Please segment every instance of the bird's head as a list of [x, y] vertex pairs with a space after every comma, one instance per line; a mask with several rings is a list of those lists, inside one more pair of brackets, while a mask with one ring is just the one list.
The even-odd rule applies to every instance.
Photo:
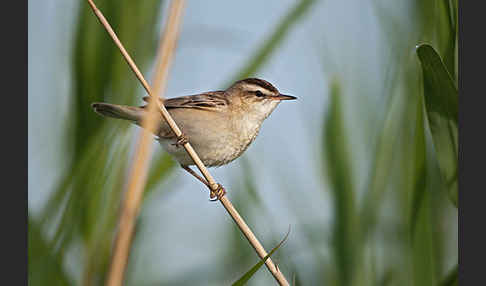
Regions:
[[297, 98], [293, 96], [281, 94], [272, 84], [264, 80], [256, 78], [249, 78], [235, 82], [226, 92], [228, 97], [235, 107], [240, 108], [245, 111], [253, 113], [264, 118], [268, 117], [271, 113], [282, 100], [293, 100]]

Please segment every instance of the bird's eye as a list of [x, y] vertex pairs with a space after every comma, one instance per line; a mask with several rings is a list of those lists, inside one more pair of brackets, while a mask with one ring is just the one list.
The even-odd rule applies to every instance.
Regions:
[[257, 97], [263, 97], [264, 95], [261, 91], [257, 90], [259, 91], [255, 91], [257, 92], [255, 93]]

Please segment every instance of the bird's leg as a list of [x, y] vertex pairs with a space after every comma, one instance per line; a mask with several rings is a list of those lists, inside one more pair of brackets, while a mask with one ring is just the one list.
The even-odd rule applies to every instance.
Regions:
[[177, 147], [183, 146], [184, 144], [188, 143], [188, 139], [186, 135], [183, 132], [181, 135], [177, 137], [176, 143], [172, 143], [172, 145], [175, 145]]
[[209, 184], [206, 180], [206, 179], [197, 174], [194, 170], [192, 170], [189, 166], [181, 165], [181, 167], [196, 178], [204, 184], [209, 188], [211, 189]]
[[212, 201], [216, 201], [222, 198], [226, 193], [225, 189], [224, 188], [221, 184], [216, 184], [218, 185], [215, 191], [213, 191], [206, 179], [197, 174], [194, 170], [192, 170], [189, 166], [181, 165], [182, 168], [192, 175], [209, 188], [210, 192], [210, 200]]

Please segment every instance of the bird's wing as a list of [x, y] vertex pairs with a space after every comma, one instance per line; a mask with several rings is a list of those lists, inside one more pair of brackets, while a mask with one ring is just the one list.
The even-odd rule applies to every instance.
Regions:
[[[169, 110], [173, 110], [187, 108], [209, 111], [215, 111], [221, 108], [226, 107], [229, 103], [224, 91], [215, 91], [199, 94], [179, 97], [167, 99], [164, 100], [164, 106]], [[167, 124], [163, 124], [160, 130], [158, 135], [160, 138], [171, 139], [175, 138], [175, 134], [172, 131]], [[142, 99], [148, 103], [153, 98], [147, 96]], [[140, 108], [145, 108], [149, 105], [145, 105]], [[157, 99], [162, 100], [161, 97]], [[184, 126], [178, 126], [182, 128]]]
[[[179, 97], [167, 99], [164, 100], [164, 105], [167, 109], [182, 108], [193, 108], [206, 110], [211, 111], [220, 107], [228, 106], [228, 100], [225, 95], [223, 91], [215, 91], [199, 94]], [[151, 98], [147, 96], [143, 98], [144, 101], [149, 102]]]

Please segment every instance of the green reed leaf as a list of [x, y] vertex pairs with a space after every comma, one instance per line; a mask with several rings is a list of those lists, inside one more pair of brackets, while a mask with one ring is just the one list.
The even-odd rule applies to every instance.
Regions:
[[417, 101], [416, 115], [415, 132], [414, 136], [415, 140], [414, 145], [414, 172], [413, 176], [415, 181], [412, 196], [410, 225], [412, 237], [418, 220], [419, 210], [426, 191], [426, 153], [425, 136], [423, 111], [423, 99], [419, 97]]
[[323, 140], [324, 144], [323, 160], [327, 165], [327, 177], [329, 178], [334, 204], [333, 250], [335, 262], [338, 273], [339, 285], [350, 285], [352, 281], [356, 255], [356, 245], [355, 240], [357, 232], [355, 222], [356, 216], [352, 168], [348, 141], [348, 137], [345, 132], [344, 118], [341, 95], [338, 82], [334, 81], [331, 85], [331, 95], [329, 108], [327, 116], [324, 122], [324, 136]]
[[422, 66], [424, 82], [424, 97], [428, 120], [442, 176], [452, 202], [457, 206], [458, 145], [458, 90], [451, 76], [446, 68], [437, 52], [429, 44], [423, 44], [418, 46], [416, 51]]
[[279, 243], [262, 259], [256, 264], [240, 278], [235, 282], [231, 285], [234, 286], [240, 286], [245, 285], [248, 281], [263, 265], [270, 256], [287, 240], [288, 236], [290, 233], [290, 226], [289, 229], [287, 233], [280, 243]]
[[430, 192], [424, 192], [423, 196], [418, 207], [418, 212], [412, 237], [412, 261], [413, 275], [412, 277], [413, 285], [434, 285], [436, 282], [435, 272], [436, 274], [434, 255], [434, 248], [433, 229], [430, 224], [431, 220], [431, 201], [433, 198]]

